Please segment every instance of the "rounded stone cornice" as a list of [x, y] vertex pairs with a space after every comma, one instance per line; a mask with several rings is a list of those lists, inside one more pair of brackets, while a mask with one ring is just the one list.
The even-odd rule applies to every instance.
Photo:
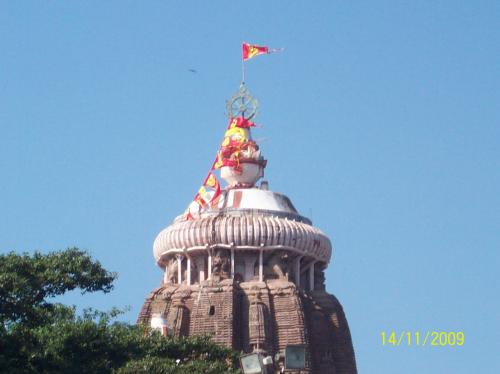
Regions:
[[329, 238], [317, 228], [307, 223], [275, 215], [255, 214], [243, 214], [211, 215], [192, 220], [178, 220], [160, 232], [154, 241], [153, 250], [155, 260], [160, 266], [164, 265], [163, 260], [176, 253], [183, 252], [194, 252], [214, 247], [233, 248], [237, 250], [270, 250], [285, 249], [321, 262], [328, 263], [331, 257], [332, 247]]

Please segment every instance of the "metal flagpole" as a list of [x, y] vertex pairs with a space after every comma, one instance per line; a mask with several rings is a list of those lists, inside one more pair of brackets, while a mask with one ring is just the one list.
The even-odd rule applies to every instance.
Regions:
[[245, 68], [243, 56], [242, 57], [242, 84], [246, 83], [245, 82]]

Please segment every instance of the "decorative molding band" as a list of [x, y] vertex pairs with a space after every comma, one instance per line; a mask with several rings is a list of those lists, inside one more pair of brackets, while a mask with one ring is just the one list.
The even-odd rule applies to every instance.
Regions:
[[233, 248], [237, 250], [272, 249], [286, 249], [328, 263], [332, 252], [332, 246], [330, 240], [317, 228], [306, 223], [275, 216], [252, 215], [232, 216], [213, 216], [192, 220], [175, 222], [160, 232], [154, 241], [153, 250], [155, 259], [159, 263], [164, 256], [171, 253], [188, 252], [216, 247]]

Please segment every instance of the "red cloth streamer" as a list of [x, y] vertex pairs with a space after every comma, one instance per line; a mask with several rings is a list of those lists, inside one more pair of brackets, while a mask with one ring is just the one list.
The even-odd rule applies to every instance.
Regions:
[[[213, 205], [217, 200], [221, 194], [221, 186], [213, 171], [224, 166], [228, 166], [232, 167], [236, 170], [240, 170], [240, 158], [241, 150], [246, 148], [255, 142], [248, 139], [232, 139], [226, 134], [235, 132], [239, 134], [243, 132], [234, 128], [247, 129], [251, 127], [255, 127], [254, 123], [243, 117], [234, 117], [230, 119], [225, 136], [210, 170], [204, 180], [202, 185], [192, 200], [198, 205], [198, 213], [203, 209]], [[185, 220], [189, 220], [194, 218], [188, 207], [184, 215]], [[211, 196], [207, 195], [209, 191], [214, 191]]]

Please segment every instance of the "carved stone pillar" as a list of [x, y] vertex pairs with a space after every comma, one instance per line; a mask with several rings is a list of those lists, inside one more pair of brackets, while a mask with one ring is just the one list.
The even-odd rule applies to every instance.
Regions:
[[234, 279], [235, 271], [235, 257], [234, 248], [231, 248], [231, 279]]
[[212, 256], [210, 248], [207, 252], [208, 252], [208, 279], [211, 279], [212, 263]]
[[263, 282], [263, 252], [262, 248], [259, 252], [259, 281], [262, 282]]
[[182, 282], [182, 261], [184, 257], [183, 255], [179, 254], [176, 255], [178, 271], [177, 277], [178, 275], [178, 284], [180, 285]]
[[301, 262], [302, 256], [299, 256], [295, 258], [295, 264], [294, 275], [295, 283], [297, 288], [300, 288], [300, 284], [301, 266]]
[[187, 285], [191, 286], [191, 259], [188, 255], [187, 260]]
[[309, 268], [309, 287], [310, 291], [314, 291], [314, 269], [316, 260], [314, 262], [312, 262]]
[[165, 267], [163, 279], [163, 283], [169, 283], [168, 272], [168, 263]]

